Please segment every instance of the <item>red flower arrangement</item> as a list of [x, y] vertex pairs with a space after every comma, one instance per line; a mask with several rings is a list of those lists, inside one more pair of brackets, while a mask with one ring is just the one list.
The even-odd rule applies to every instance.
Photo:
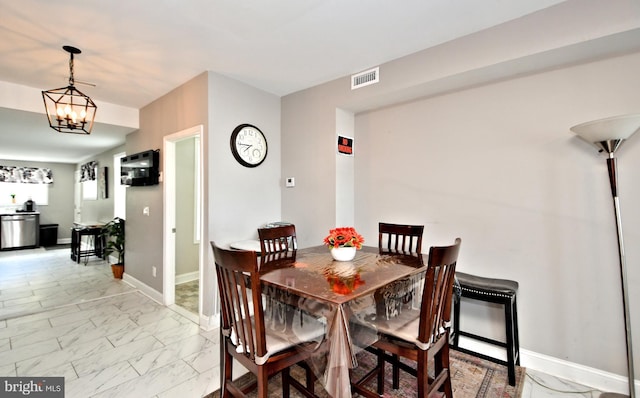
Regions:
[[329, 248], [350, 247], [356, 247], [356, 249], [361, 249], [364, 242], [364, 238], [352, 227], [341, 227], [339, 228], [331, 229], [328, 236], [324, 238], [324, 242]]

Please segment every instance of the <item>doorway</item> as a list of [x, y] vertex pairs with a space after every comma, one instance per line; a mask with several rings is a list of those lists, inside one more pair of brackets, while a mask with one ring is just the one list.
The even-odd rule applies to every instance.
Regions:
[[[186, 316], [198, 323], [202, 312], [202, 297], [203, 249], [200, 240], [202, 233], [202, 149], [200, 145], [203, 127], [199, 125], [164, 137], [164, 164], [163, 168], [164, 178], [164, 215], [163, 294], [164, 304]], [[177, 285], [181, 293], [176, 297]]]

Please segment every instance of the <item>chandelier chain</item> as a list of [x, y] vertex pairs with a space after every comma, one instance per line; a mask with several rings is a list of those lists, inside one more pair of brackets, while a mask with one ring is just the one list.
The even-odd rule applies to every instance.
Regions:
[[69, 67], [70, 71], [69, 84], [70, 86], [74, 86], [74, 58], [73, 53], [70, 53]]

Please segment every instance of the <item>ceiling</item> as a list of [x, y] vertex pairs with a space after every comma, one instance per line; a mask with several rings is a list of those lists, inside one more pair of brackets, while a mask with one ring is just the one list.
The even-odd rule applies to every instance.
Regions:
[[[77, 88], [97, 101], [138, 109], [205, 71], [214, 71], [280, 96], [358, 72], [368, 68], [523, 16], [562, 2], [558, 0], [342, 0], [108, 0], [0, 0], [0, 81], [42, 90], [66, 86], [69, 78], [69, 54], [62, 50], [62, 45], [73, 45], [83, 51], [75, 57], [74, 75]], [[0, 108], [0, 158], [74, 163], [124, 142], [124, 137], [131, 129], [98, 123], [89, 137], [57, 133], [50, 129], [43, 114]], [[78, 82], [91, 82], [95, 87], [84, 85]]]

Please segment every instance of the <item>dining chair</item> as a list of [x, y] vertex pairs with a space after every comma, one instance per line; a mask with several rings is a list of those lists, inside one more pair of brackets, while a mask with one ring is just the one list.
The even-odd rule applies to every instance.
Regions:
[[396, 254], [416, 256], [420, 256], [422, 247], [422, 238], [424, 229], [424, 225], [412, 225], [394, 224], [379, 222], [379, 237], [378, 244], [380, 254]]
[[273, 227], [258, 228], [258, 233], [262, 255], [270, 253], [276, 253], [292, 251], [297, 249], [297, 241], [295, 225], [289, 224], [290, 225], [285, 225]]
[[[389, 354], [405, 358], [415, 362], [415, 366], [411, 366], [407, 363], [398, 361], [399, 368], [417, 377], [418, 397], [427, 397], [438, 390], [448, 398], [452, 398], [451, 374], [449, 366], [449, 336], [453, 286], [457, 261], [462, 239], [457, 238], [452, 246], [430, 247], [420, 308], [406, 308], [394, 317], [389, 318], [380, 313], [375, 319], [369, 320], [370, 326], [376, 328], [379, 339], [372, 346], [378, 355], [376, 367], [364, 378], [353, 384], [354, 389], [362, 395], [371, 397], [382, 395], [384, 391], [384, 361], [393, 361]], [[377, 374], [378, 388], [376, 394], [364, 387], [365, 383], [372, 379]], [[434, 374], [433, 378], [429, 378], [428, 363], [433, 358]]]
[[[379, 222], [379, 234], [378, 245], [380, 254], [391, 255], [399, 255], [415, 257], [420, 260], [415, 266], [422, 266], [422, 240], [424, 229], [424, 225], [416, 225], [396, 224]], [[389, 361], [392, 365], [393, 373], [393, 389], [399, 388], [399, 357], [394, 354]], [[390, 301], [401, 302], [400, 298], [396, 297]], [[409, 293], [408, 296], [413, 296], [413, 293]], [[396, 291], [393, 295], [398, 295]]]
[[[312, 355], [322, 342], [325, 335], [325, 325], [311, 316], [298, 326], [291, 328], [277, 328], [266, 326], [261, 283], [256, 252], [221, 248], [211, 241], [213, 250], [221, 304], [221, 363], [223, 367], [221, 374], [221, 397], [240, 397], [257, 387], [257, 397], [268, 397], [268, 378], [280, 372], [282, 377], [282, 397], [289, 397], [291, 385], [307, 397], [316, 397], [313, 393], [313, 383], [315, 378], [308, 366], [302, 366], [306, 371], [306, 386], [291, 377], [289, 369], [292, 365], [301, 364]], [[256, 376], [256, 382], [244, 387], [233, 382], [232, 367], [233, 358], [237, 360], [240, 364]], [[273, 325], [272, 319], [268, 324]]]
[[297, 241], [295, 225], [291, 224], [286, 225], [270, 226], [262, 228], [258, 228], [258, 233], [261, 251], [260, 256], [260, 265], [261, 273], [284, 266], [289, 266], [296, 258]]

